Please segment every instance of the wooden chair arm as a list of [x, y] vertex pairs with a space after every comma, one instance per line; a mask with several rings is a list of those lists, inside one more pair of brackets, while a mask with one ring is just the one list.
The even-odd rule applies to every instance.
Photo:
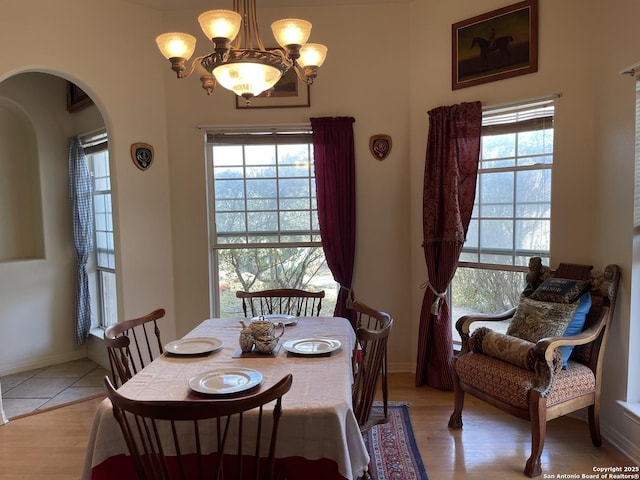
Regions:
[[[539, 361], [551, 362], [553, 358], [553, 352], [559, 347], [569, 345], [577, 346], [592, 342], [598, 337], [605, 325], [604, 321], [600, 321], [588, 329], [578, 334], [564, 337], [564, 336], [549, 337], [539, 340], [534, 347], [534, 354]], [[606, 318], [609, 309], [604, 305], [601, 318]]]
[[552, 383], [554, 374], [553, 359], [555, 350], [559, 347], [566, 345], [582, 345], [596, 340], [606, 325], [609, 307], [604, 306], [601, 313], [600, 320], [591, 327], [576, 335], [565, 337], [549, 337], [539, 340], [534, 347], [533, 351], [536, 358], [535, 369], [537, 380], [534, 389], [540, 392], [541, 396], [545, 397], [548, 393]]
[[516, 311], [517, 307], [514, 307], [506, 311], [498, 314], [476, 314], [461, 316], [456, 322], [455, 327], [461, 337], [462, 345], [461, 353], [468, 352], [469, 350], [469, 345], [468, 345], [470, 329], [471, 324], [478, 321], [494, 322], [503, 321], [513, 317]]
[[460, 334], [464, 333], [468, 334], [470, 330], [470, 325], [477, 321], [502, 321], [511, 318], [515, 313], [517, 307], [513, 307], [513, 308], [504, 312], [497, 314], [488, 315], [482, 314], [478, 314], [466, 315], [459, 318], [456, 322], [455, 327]]

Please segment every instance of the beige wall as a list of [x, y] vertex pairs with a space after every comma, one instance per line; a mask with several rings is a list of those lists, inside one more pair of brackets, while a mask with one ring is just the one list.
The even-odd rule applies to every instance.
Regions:
[[[203, 133], [196, 125], [279, 124], [308, 122], [311, 116], [353, 116], [356, 154], [357, 190], [357, 228], [358, 242], [354, 283], [356, 297], [376, 307], [391, 311], [396, 317], [394, 337], [390, 349], [396, 368], [410, 370], [414, 358], [403, 340], [411, 337], [411, 321], [409, 313], [409, 291], [410, 269], [408, 243], [409, 231], [409, 127], [407, 109], [410, 101], [405, 68], [409, 60], [408, 51], [395, 48], [395, 43], [381, 41], [379, 34], [379, 19], [384, 18], [390, 35], [400, 45], [408, 45], [407, 6], [397, 9], [389, 5], [375, 5], [364, 9], [352, 6], [332, 8], [294, 9], [289, 12], [274, 9], [262, 10], [259, 17], [265, 24], [261, 31], [268, 32], [270, 22], [286, 14], [313, 20], [312, 41], [325, 42], [330, 52], [311, 91], [311, 108], [236, 110], [233, 94], [221, 89], [208, 98], [195, 77], [177, 81], [167, 65], [162, 64], [167, 93], [167, 136], [169, 148], [172, 205], [176, 304], [178, 333], [184, 334], [209, 315], [205, 165], [203, 157]], [[369, 137], [379, 133], [391, 134], [394, 146], [389, 157], [382, 163], [369, 154]], [[171, 13], [163, 25], [167, 31], [184, 30], [195, 32], [197, 12]], [[209, 47], [200, 34], [196, 54]], [[388, 68], [385, 61], [395, 56], [398, 69]], [[353, 21], [357, 16], [358, 36], [352, 34]], [[353, 64], [348, 60], [357, 51], [360, 60]]]
[[[0, 81], [23, 72], [36, 71], [50, 73], [72, 80], [93, 97], [105, 121], [109, 133], [116, 215], [119, 280], [120, 317], [138, 316], [162, 304], [169, 312], [165, 329], [169, 337], [175, 337], [168, 168], [166, 151], [164, 94], [162, 83], [148, 82], [147, 72], [158, 78], [161, 74], [160, 66], [155, 62], [156, 49], [154, 41], [159, 14], [121, 2], [66, 0], [58, 2], [40, 1], [17, 1], [1, 1], [0, 41], [15, 48], [7, 48], [0, 61]], [[3, 302], [0, 307], [0, 366], [27, 365], [85, 354], [86, 346], [78, 350], [73, 344], [73, 316], [68, 306], [73, 300], [74, 271], [70, 263], [58, 268], [67, 270], [59, 281], [62, 270], [57, 269], [55, 278], [42, 273], [41, 262], [6, 262], [0, 265], [0, 278], [10, 278], [18, 291], [15, 297], [24, 301], [11, 309]], [[58, 208], [67, 198], [57, 203], [48, 202], [46, 191], [67, 183], [67, 137], [78, 132], [73, 125], [65, 131], [64, 120], [47, 117], [47, 123], [37, 134], [49, 138], [39, 150], [43, 196], [43, 215], [46, 234], [64, 224], [65, 210]], [[155, 145], [159, 152], [154, 167], [143, 173], [132, 164], [129, 154], [130, 144], [142, 141]], [[48, 155], [53, 155], [63, 164], [43, 170]], [[64, 88], [60, 93], [57, 107], [64, 111]], [[46, 292], [46, 296], [30, 298], [35, 289]], [[96, 350], [103, 354], [103, 345], [95, 344]], [[58, 146], [54, 152], [50, 147], [54, 140]], [[10, 295], [11, 290], [4, 290], [2, 294]], [[68, 241], [65, 248], [74, 249]]]
[[[495, 105], [559, 93], [563, 96], [556, 102], [555, 147], [552, 194], [552, 263], [555, 267], [559, 261], [592, 264], [599, 270], [609, 263], [620, 264], [623, 273], [620, 296], [605, 359], [602, 423], [603, 434], [636, 459], [640, 459], [640, 430], [637, 417], [628, 417], [616, 401], [629, 397], [637, 401], [640, 397], [638, 389], [627, 392], [627, 381], [636, 382], [637, 369], [628, 370], [630, 345], [639, 345], [638, 328], [630, 330], [630, 299], [633, 237], [632, 226], [633, 201], [635, 81], [618, 73], [622, 68], [640, 61], [636, 22], [640, 11], [640, 4], [633, 0], [618, 0], [606, 2], [570, 0], [562, 2], [540, 1], [539, 72], [452, 92], [450, 85], [451, 48], [449, 43], [452, 23], [504, 6], [501, 2], [482, 0], [477, 2], [453, 2], [415, 1], [410, 4], [412, 59], [410, 70], [411, 106], [409, 111], [411, 130], [411, 209], [412, 295], [410, 318], [416, 331], [422, 293], [415, 288], [424, 280], [424, 264], [419, 246], [421, 238], [420, 221], [421, 211], [420, 192], [423, 172], [428, 110], [436, 106], [479, 100], [485, 105]], [[417, 339], [413, 338], [411, 348], [415, 352]]]
[[[95, 99], [109, 132], [114, 177], [121, 318], [132, 317], [162, 305], [168, 311], [167, 339], [185, 333], [209, 315], [208, 266], [203, 136], [197, 125], [300, 123], [312, 116], [354, 116], [358, 185], [357, 255], [354, 285], [357, 298], [391, 312], [396, 320], [389, 353], [393, 370], [413, 370], [425, 265], [420, 249], [422, 189], [428, 110], [437, 106], [475, 100], [491, 105], [561, 93], [556, 112], [556, 150], [553, 187], [552, 261], [590, 262], [600, 269], [607, 263], [618, 263], [624, 269], [622, 290], [605, 364], [603, 431], [607, 437], [639, 459], [640, 427], [627, 419], [615, 400], [627, 399], [629, 345], [640, 340], [630, 321], [634, 128], [634, 80], [618, 75], [619, 69], [640, 60], [640, 50], [634, 30], [640, 7], [636, 0], [586, 1], [540, 2], [540, 72], [458, 91], [451, 91], [450, 24], [504, 5], [496, 0], [442, 2], [435, 0], [369, 5], [260, 10], [263, 24], [283, 15], [297, 15], [314, 21], [312, 39], [329, 45], [329, 56], [312, 91], [310, 109], [236, 110], [230, 92], [219, 91], [209, 98], [201, 91], [197, 77], [177, 81], [154, 46], [153, 37], [166, 30], [188, 30], [197, 36], [201, 54], [206, 44], [196, 22], [197, 12], [176, 12], [166, 15], [119, 1], [77, 0], [3, 0], [0, 42], [18, 46], [4, 51], [0, 63], [0, 80], [28, 69], [55, 73], [75, 81]], [[134, 168], [129, 157], [129, 146], [135, 142], [150, 142], [156, 149], [156, 161], [147, 173]], [[393, 137], [393, 151], [388, 159], [380, 163], [368, 153], [368, 138], [380, 132]], [[0, 306], [0, 356], [5, 350], [7, 325], [15, 325], [7, 311]]]

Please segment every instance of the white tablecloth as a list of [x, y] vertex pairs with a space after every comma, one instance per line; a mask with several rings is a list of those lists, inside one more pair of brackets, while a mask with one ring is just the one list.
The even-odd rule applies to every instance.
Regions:
[[[337, 464], [338, 478], [355, 479], [362, 475], [366, 469], [369, 459], [351, 404], [351, 354], [356, 337], [351, 326], [344, 318], [321, 317], [317, 318], [301, 318], [296, 326], [288, 326], [280, 342], [298, 338], [317, 337], [338, 339], [343, 347], [329, 356], [290, 356], [282, 347], [275, 357], [232, 358], [239, 349], [240, 319], [208, 319], [184, 337], [215, 337], [225, 342], [222, 350], [204, 357], [161, 356], [121, 387], [119, 392], [127, 397], [145, 400], [182, 400], [193, 394], [189, 389], [188, 380], [197, 374], [219, 368], [240, 367], [255, 369], [263, 374], [263, 388], [268, 388], [288, 373], [293, 373], [293, 386], [283, 399], [283, 414], [278, 433], [277, 458], [299, 457], [310, 460], [327, 459]], [[95, 472], [102, 463], [127, 451], [120, 430], [113, 416], [109, 400], [105, 400], [100, 406], [93, 423], [82, 478], [86, 480], [100, 477]], [[302, 471], [301, 479], [309, 478]]]

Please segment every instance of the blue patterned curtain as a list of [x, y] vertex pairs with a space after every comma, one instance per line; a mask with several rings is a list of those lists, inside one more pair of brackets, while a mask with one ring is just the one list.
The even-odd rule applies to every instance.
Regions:
[[86, 267], [89, 256], [93, 249], [93, 225], [91, 180], [86, 161], [84, 150], [78, 137], [71, 137], [69, 141], [69, 195], [71, 203], [73, 222], [74, 244], [77, 257], [75, 322], [75, 341], [78, 346], [84, 344], [89, 334], [91, 326], [91, 315], [90, 294]]

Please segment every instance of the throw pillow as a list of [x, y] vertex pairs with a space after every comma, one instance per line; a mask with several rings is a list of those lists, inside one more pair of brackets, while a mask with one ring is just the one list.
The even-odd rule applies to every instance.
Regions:
[[573, 303], [590, 290], [590, 282], [584, 281], [560, 278], [548, 278], [528, 297], [532, 299], [549, 302], [566, 303]]
[[[535, 371], [535, 363], [536, 359], [533, 351], [535, 344], [531, 342], [515, 337], [496, 332], [486, 327], [480, 327], [473, 332], [470, 337], [470, 347], [472, 351], [485, 354], [509, 363], [518, 367], [531, 371]], [[562, 368], [562, 357], [560, 351], [554, 352], [553, 365], [554, 374]]]
[[[582, 332], [586, 318], [586, 316], [591, 308], [592, 302], [590, 292], [580, 297], [576, 311], [563, 336], [571, 336]], [[566, 369], [568, 360], [574, 348], [573, 344], [559, 347], [563, 358], [563, 369]]]
[[555, 336], [562, 336], [565, 332], [576, 311], [578, 306], [578, 302], [570, 303], [561, 303], [541, 301], [521, 296], [521, 300], [518, 306], [510, 325], [507, 330], [507, 335], [514, 336], [535, 343], [543, 338]]

